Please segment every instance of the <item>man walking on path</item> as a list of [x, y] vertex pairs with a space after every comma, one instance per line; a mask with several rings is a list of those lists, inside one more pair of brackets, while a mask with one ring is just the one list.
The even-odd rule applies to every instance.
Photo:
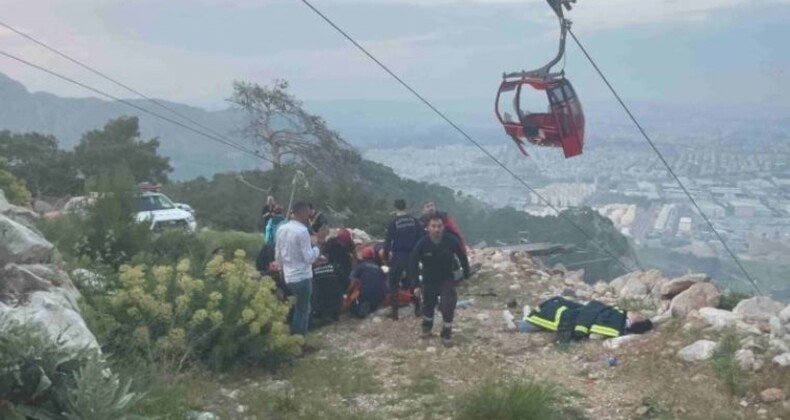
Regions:
[[408, 268], [409, 256], [424, 233], [424, 228], [418, 219], [406, 213], [406, 201], [398, 198], [394, 203], [396, 214], [387, 229], [384, 245], [384, 260], [389, 266], [389, 283], [390, 299], [392, 310], [390, 315], [394, 320], [398, 320], [398, 301], [399, 291], [402, 286], [413, 290], [413, 284], [409, 284], [408, 277], [406, 277], [406, 284], [402, 284], [404, 275]]
[[276, 260], [288, 288], [296, 299], [291, 327], [292, 334], [306, 335], [309, 323], [313, 273], [312, 264], [319, 258], [320, 254], [318, 243], [323, 241], [325, 234], [311, 236], [308, 227], [310, 215], [310, 204], [298, 201], [293, 207], [291, 220], [278, 229], [276, 243]]
[[458, 240], [452, 235], [445, 233], [443, 221], [441, 215], [435, 214], [429, 218], [427, 227], [428, 235], [423, 237], [417, 244], [411, 256], [409, 268], [409, 277], [413, 282], [417, 279], [418, 267], [422, 262], [422, 287], [423, 303], [422, 338], [430, 337], [433, 326], [435, 309], [441, 296], [441, 311], [444, 324], [441, 333], [442, 344], [446, 346], [452, 346], [452, 326], [457, 299], [456, 282], [453, 271], [453, 264], [456, 256], [460, 262], [463, 272], [463, 278], [468, 279], [470, 275], [469, 261]]

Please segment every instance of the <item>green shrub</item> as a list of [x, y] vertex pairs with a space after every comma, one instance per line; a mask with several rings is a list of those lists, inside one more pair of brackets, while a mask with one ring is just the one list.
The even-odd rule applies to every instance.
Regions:
[[85, 312], [89, 326], [100, 331], [100, 339], [106, 343], [108, 350], [132, 357], [140, 357], [178, 371], [187, 361], [200, 360], [215, 369], [224, 370], [238, 365], [251, 364], [272, 367], [297, 353], [302, 338], [290, 335], [285, 322], [289, 306], [276, 298], [273, 292], [275, 288], [274, 282], [268, 277], [261, 278], [253, 266], [248, 263], [244, 251], [238, 250], [229, 262], [219, 255], [206, 264], [203, 279], [192, 276], [189, 260], [183, 260], [176, 266], [159, 266], [149, 269], [145, 266], [122, 266], [119, 271], [117, 288], [104, 291], [100, 298], [93, 297], [93, 308]]
[[118, 376], [107, 370], [105, 365], [92, 350], [77, 351], [63, 348], [62, 343], [52, 343], [41, 325], [30, 323], [24, 324], [8, 319], [0, 319], [0, 418], [18, 420], [30, 419], [79, 420], [107, 419], [130, 419], [129, 412], [140, 398], [139, 394], [128, 392], [130, 381], [122, 382]]
[[517, 381], [510, 382], [502, 381], [486, 381], [463, 398], [463, 404], [458, 418], [464, 420], [486, 420], [490, 419], [507, 420], [558, 420], [566, 418], [562, 412], [561, 398], [557, 389], [552, 386], [540, 385], [533, 382]]
[[736, 292], [731, 291], [731, 292], [722, 295], [718, 307], [720, 309], [727, 310], [731, 310], [741, 301], [752, 297], [752, 295], [746, 293]]
[[716, 375], [724, 384], [726, 388], [732, 395], [739, 396], [745, 395], [749, 385], [749, 378], [746, 372], [740, 366], [734, 355], [740, 347], [738, 336], [733, 332], [729, 332], [723, 336], [711, 360], [711, 365]]
[[115, 374], [107, 370], [105, 365], [95, 357], [89, 359], [74, 375], [74, 385], [66, 391], [67, 412], [65, 416], [67, 420], [104, 420], [108, 419], [129, 420], [138, 417], [128, 413], [143, 398], [143, 394], [139, 394], [130, 392], [131, 380], [123, 381]]
[[24, 183], [10, 172], [7, 166], [7, 161], [0, 157], [0, 188], [4, 193], [9, 203], [19, 205], [29, 205], [31, 198], [31, 194], [27, 189]]
[[205, 255], [209, 255], [216, 250], [220, 249], [229, 254], [236, 250], [243, 250], [248, 257], [255, 258], [262, 247], [263, 239], [262, 234], [258, 234], [235, 231], [226, 231], [204, 230], [197, 234], [197, 238], [203, 246]]

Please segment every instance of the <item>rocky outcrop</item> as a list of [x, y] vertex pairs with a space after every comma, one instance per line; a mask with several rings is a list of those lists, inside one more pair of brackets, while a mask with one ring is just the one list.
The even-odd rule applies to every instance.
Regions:
[[691, 274], [670, 280], [661, 286], [659, 294], [662, 299], [671, 299], [683, 292], [696, 283], [709, 281], [710, 277], [705, 274]]
[[779, 316], [780, 312], [784, 309], [784, 305], [769, 298], [760, 296], [743, 300], [736, 305], [733, 311], [737, 316], [747, 322], [756, 323], [761, 322], [768, 323], [771, 317]]
[[717, 287], [711, 283], [696, 283], [675, 297], [672, 301], [670, 306], [670, 310], [673, 316], [677, 318], [684, 318], [693, 311], [708, 307], [714, 307], [718, 306], [720, 298], [720, 293]]
[[718, 345], [716, 342], [708, 340], [700, 340], [678, 351], [678, 357], [687, 362], [694, 362], [707, 360], [712, 357]]
[[710, 327], [715, 330], [719, 330], [727, 328], [735, 327], [737, 322], [737, 316], [730, 311], [708, 307], [704, 307], [698, 311], [699, 317]]
[[11, 205], [0, 194], [0, 280], [0, 322], [16, 321], [22, 323], [38, 323], [43, 325], [51, 339], [66, 348], [80, 349], [85, 348], [99, 348], [94, 336], [87, 327], [80, 314], [78, 305], [79, 293], [72, 283], [68, 275], [54, 262], [54, 246], [45, 239], [32, 225], [31, 212], [26, 209]]

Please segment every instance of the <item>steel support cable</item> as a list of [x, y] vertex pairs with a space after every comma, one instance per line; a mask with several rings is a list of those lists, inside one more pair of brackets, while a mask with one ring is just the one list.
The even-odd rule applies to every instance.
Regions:
[[535, 194], [540, 200], [557, 213], [560, 218], [571, 225], [585, 236], [596, 247], [611, 257], [617, 264], [628, 272], [634, 271], [633, 269], [624, 265], [620, 258], [601, 245], [585, 230], [567, 216], [562, 213], [525, 181], [511, 170], [454, 122], [429, 101], [373, 55], [370, 52], [307, 0], [300, 0], [304, 4], [351, 43], [364, 54], [398, 82], [402, 86], [421, 101], [425, 105], [451, 126], [467, 140], [479, 149], [489, 158], [531, 192]]
[[760, 295], [764, 295], [763, 291], [745, 268], [738, 257], [732, 250], [682, 182], [663, 155], [658, 149], [650, 137], [606, 77], [595, 61], [578, 39], [573, 31], [569, 29], [570, 35], [619, 103], [626, 113], [663, 164], [693, 205], [727, 252], [754, 288]]
[[255, 152], [235, 143], [204, 132], [187, 125], [181, 122], [159, 114], [126, 100], [105, 92], [69, 77], [6, 52], [0, 50], [1, 55], [38, 70], [60, 79], [76, 85], [102, 96], [124, 104], [146, 114], [178, 126], [211, 140], [223, 144], [243, 153], [268, 162], [269, 161]]
[[234, 143], [234, 141], [177, 110], [160, 101], [150, 97], [139, 91], [78, 60], [59, 50], [25, 33], [0, 20], [0, 26], [4, 27], [22, 37], [65, 59], [114, 84], [158, 106], [208, 132], [229, 142]]

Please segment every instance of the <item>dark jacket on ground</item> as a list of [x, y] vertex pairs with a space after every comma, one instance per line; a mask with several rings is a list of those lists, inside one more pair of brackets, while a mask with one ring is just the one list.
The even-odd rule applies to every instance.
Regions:
[[626, 312], [618, 308], [607, 305], [597, 301], [590, 302], [585, 305], [559, 297], [554, 297], [542, 303], [527, 316], [525, 320], [544, 329], [557, 332], [561, 340], [577, 339], [576, 340], [587, 338], [591, 334], [596, 334], [608, 337], [616, 337], [626, 334]]
[[388, 226], [384, 243], [384, 252], [388, 257], [391, 253], [397, 257], [404, 255], [409, 255], [424, 234], [424, 228], [419, 219], [409, 215], [399, 215], [394, 218]]
[[553, 297], [534, 308], [530, 314], [526, 316], [525, 320], [535, 325], [550, 331], [557, 331], [560, 324], [562, 315], [569, 310], [578, 309], [584, 305], [566, 299], [561, 297]]
[[412, 284], [416, 284], [419, 270], [419, 262], [423, 265], [422, 269], [423, 283], [428, 284], [440, 284], [449, 280], [454, 280], [454, 275], [453, 270], [456, 256], [460, 262], [463, 272], [464, 278], [468, 278], [470, 274], [469, 261], [458, 240], [452, 235], [445, 233], [438, 244], [433, 242], [429, 235], [424, 236], [417, 244], [411, 255], [409, 267], [409, 278], [412, 282]]

